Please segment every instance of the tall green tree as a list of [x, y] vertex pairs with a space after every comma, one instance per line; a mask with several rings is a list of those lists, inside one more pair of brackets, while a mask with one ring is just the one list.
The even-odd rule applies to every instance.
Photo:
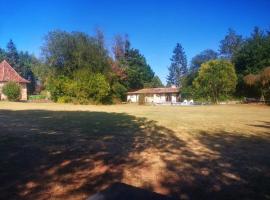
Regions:
[[145, 57], [141, 54], [140, 53], [138, 49], [132, 49], [134, 48], [127, 50], [125, 54], [126, 69], [127, 75], [127, 84], [129, 89], [139, 89], [144, 87], [144, 84], [151, 82], [154, 76], [154, 73], [150, 66], [150, 65], [147, 64]]
[[225, 98], [227, 97], [234, 92], [236, 85], [237, 81], [237, 77], [235, 71], [234, 66], [231, 62], [224, 60], [211, 60], [201, 65], [198, 76], [193, 83], [195, 87], [203, 97], [209, 97], [213, 103], [217, 103], [222, 97]]
[[23, 75], [23, 70], [19, 63], [19, 54], [15, 45], [13, 41], [11, 40], [9, 40], [9, 41], [6, 48], [6, 58], [9, 64], [21, 75]]
[[152, 82], [145, 83], [144, 86], [146, 88], [156, 88], [163, 87], [164, 86], [161, 81], [159, 77], [156, 75], [155, 75], [151, 81]]
[[265, 66], [270, 66], [270, 35], [256, 27], [255, 28], [251, 35], [245, 41], [240, 50], [236, 52], [233, 61], [238, 76], [237, 95], [242, 96], [256, 96], [260, 95], [259, 89], [255, 90], [255, 88], [247, 87], [246, 86], [243, 80], [243, 77], [249, 74], [256, 74], [260, 72]]
[[0, 62], [1, 62], [5, 59], [6, 55], [5, 50], [1, 48], [0, 49]]
[[243, 43], [243, 39], [242, 36], [237, 34], [234, 30], [230, 28], [228, 31], [228, 32], [224, 39], [220, 41], [219, 51], [222, 58], [228, 59], [231, 60], [233, 56], [241, 47]]
[[167, 77], [167, 85], [173, 85], [180, 86], [180, 80], [186, 75], [188, 71], [187, 64], [187, 60], [186, 55], [182, 46], [180, 43], [177, 43], [176, 46], [173, 51], [173, 55], [171, 59], [171, 64], [168, 69], [169, 70], [169, 74]]
[[45, 38], [45, 43], [42, 49], [43, 54], [46, 64], [56, 69], [57, 73], [63, 74], [68, 76], [72, 76], [73, 71], [83, 68], [88, 68], [91, 72], [98, 73], [105, 73], [109, 71], [110, 66], [108, 62], [109, 58], [107, 50], [103, 48], [97, 38], [92, 37], [84, 33], [80, 32], [71, 32], [71, 33], [63, 31], [52, 31], [54, 32], [49, 32]]

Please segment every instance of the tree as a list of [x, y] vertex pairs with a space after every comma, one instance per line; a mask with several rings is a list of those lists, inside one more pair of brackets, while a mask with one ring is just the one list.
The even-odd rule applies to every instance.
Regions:
[[56, 69], [57, 73], [63, 75], [72, 76], [73, 72], [79, 69], [88, 68], [91, 72], [98, 73], [107, 73], [110, 69], [108, 51], [100, 46], [100, 41], [97, 41], [97, 39], [86, 34], [81, 32], [74, 32], [70, 33], [63, 31], [52, 31], [54, 32], [49, 32], [45, 38], [45, 43], [42, 49], [43, 56], [47, 65]]
[[10, 40], [7, 45], [6, 56], [6, 58], [9, 64], [21, 75], [23, 75], [23, 70], [20, 65], [19, 62], [19, 54], [15, 45], [12, 40]]
[[173, 52], [173, 55], [171, 59], [171, 64], [168, 69], [169, 70], [169, 74], [167, 78], [167, 85], [173, 85], [180, 86], [180, 79], [186, 75], [188, 71], [187, 66], [187, 60], [183, 47], [182, 48], [181, 44], [177, 43], [175, 48]]
[[5, 59], [6, 55], [5, 50], [1, 48], [0, 49], [0, 62], [1, 62]]
[[126, 35], [124, 36], [120, 35], [116, 35], [114, 39], [114, 44], [112, 48], [114, 54], [114, 58], [116, 61], [120, 61], [124, 59], [125, 55], [125, 54], [130, 48], [130, 43], [128, 39], [128, 36]]
[[154, 76], [152, 80], [150, 81], [152, 82], [146, 83], [144, 84], [144, 88], [156, 88], [163, 87], [163, 85], [159, 77], [158, 76]]
[[138, 89], [143, 88], [145, 83], [147, 83], [151, 82], [154, 76], [154, 73], [150, 66], [147, 63], [145, 57], [141, 54], [140, 53], [138, 49], [132, 49], [126, 51], [125, 57], [127, 77], [126, 83], [129, 89]]
[[205, 50], [193, 57], [191, 61], [190, 72], [195, 72], [200, 68], [201, 64], [210, 60], [214, 60], [218, 58], [218, 53], [211, 49], [207, 49]]
[[220, 41], [219, 51], [223, 59], [224, 58], [230, 60], [231, 60], [234, 55], [241, 47], [243, 43], [243, 39], [241, 35], [237, 35], [235, 31], [234, 30], [230, 28], [228, 31], [228, 32], [224, 39]]
[[241, 48], [241, 49], [236, 52], [233, 61], [238, 77], [237, 94], [240, 96], [256, 96], [261, 94], [259, 88], [253, 87], [249, 87], [247, 88], [244, 82], [243, 77], [249, 74], [257, 74], [266, 66], [270, 66], [270, 35], [266, 33], [255, 27], [250, 37], [247, 38]]
[[245, 83], [249, 86], [253, 86], [258, 87], [261, 93], [261, 100], [265, 101], [265, 96], [269, 95], [270, 91], [270, 67], [266, 67], [258, 74], [250, 74], [246, 75], [243, 79]]
[[231, 62], [224, 60], [213, 60], [202, 64], [200, 70], [199, 68], [199, 72], [198, 76], [193, 83], [195, 88], [203, 95], [210, 98], [213, 103], [217, 103], [222, 97], [225, 98], [227, 97], [234, 92], [236, 85], [237, 81], [237, 77], [235, 71], [234, 66]]

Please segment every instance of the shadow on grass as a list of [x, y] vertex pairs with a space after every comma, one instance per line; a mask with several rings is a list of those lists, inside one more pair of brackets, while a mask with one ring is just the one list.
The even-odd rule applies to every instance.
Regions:
[[71, 111], [46, 111], [42, 110], [14, 111], [0, 111], [0, 189], [1, 199], [85, 199], [90, 195], [104, 189], [114, 183], [121, 182], [159, 192], [179, 198], [190, 199], [269, 199], [270, 183], [270, 143], [269, 138], [263, 138], [251, 135], [247, 137], [228, 132], [210, 133], [202, 132], [196, 135], [194, 139], [197, 143], [193, 144], [187, 141], [170, 129], [160, 126], [156, 122], [122, 113], [118, 113]]

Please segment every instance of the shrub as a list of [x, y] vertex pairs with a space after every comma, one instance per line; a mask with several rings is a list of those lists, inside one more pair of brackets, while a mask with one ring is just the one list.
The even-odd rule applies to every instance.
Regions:
[[77, 70], [74, 74], [74, 92], [73, 92], [76, 98], [79, 102], [84, 102], [84, 104], [87, 102], [101, 103], [105, 103], [106, 100], [110, 93], [110, 87], [104, 75], [97, 73], [95, 74], [86, 69], [79, 69], [81, 70]]
[[68, 96], [62, 96], [57, 99], [57, 103], [71, 103], [72, 102], [72, 98]]
[[5, 84], [2, 89], [3, 94], [6, 95], [9, 101], [16, 101], [20, 100], [21, 93], [21, 89], [20, 85], [15, 82], [9, 82]]
[[51, 95], [51, 99], [56, 102], [67, 103], [72, 102], [78, 104], [101, 103], [107, 103], [110, 92], [110, 87], [104, 75], [97, 73], [93, 73], [87, 69], [81, 69], [73, 72], [73, 77], [61, 76], [56, 77], [52, 78], [48, 81], [47, 88]]
[[127, 88], [121, 84], [117, 82], [113, 84], [112, 89], [115, 96], [117, 98], [122, 101], [125, 101], [126, 100], [126, 96]]

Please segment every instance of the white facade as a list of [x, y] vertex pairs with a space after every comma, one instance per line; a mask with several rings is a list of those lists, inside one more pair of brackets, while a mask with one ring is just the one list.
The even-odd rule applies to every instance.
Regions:
[[[172, 94], [145, 94], [145, 102], [148, 103], [176, 103], [178, 95], [174, 93]], [[127, 97], [127, 101], [133, 103], [137, 103], [139, 100], [139, 95], [141, 94], [128, 94]]]

